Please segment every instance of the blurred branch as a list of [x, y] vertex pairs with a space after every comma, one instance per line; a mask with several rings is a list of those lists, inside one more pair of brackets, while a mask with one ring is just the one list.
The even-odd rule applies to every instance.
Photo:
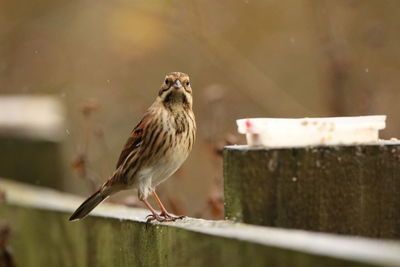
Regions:
[[98, 175], [94, 172], [89, 170], [88, 163], [88, 157], [89, 147], [93, 130], [92, 129], [91, 115], [100, 108], [99, 102], [92, 100], [86, 102], [82, 105], [81, 112], [83, 116], [84, 121], [83, 122], [83, 136], [84, 136], [83, 140], [82, 149], [75, 159], [71, 164], [72, 168], [77, 171], [78, 175], [81, 179], [84, 179], [89, 181], [93, 190], [97, 189], [97, 185]]
[[1, 222], [0, 227], [0, 266], [5, 267], [14, 267], [16, 266], [15, 262], [11, 253], [7, 247], [7, 243], [11, 232], [9, 225]]
[[6, 200], [6, 192], [2, 190], [0, 190], [0, 203], [7, 201]]

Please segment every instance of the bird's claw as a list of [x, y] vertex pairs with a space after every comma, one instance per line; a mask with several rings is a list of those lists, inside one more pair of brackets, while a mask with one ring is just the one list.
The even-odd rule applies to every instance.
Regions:
[[182, 219], [183, 219], [187, 216], [175, 216], [168, 214], [170, 213], [163, 212], [159, 215], [165, 218], [171, 220], [169, 221], [174, 221]]
[[148, 214], [150, 215], [146, 216], [146, 220], [147, 218], [146, 223], [147, 223], [151, 222], [155, 220], [159, 222], [165, 222], [166, 220], [166, 219], [156, 214]]
[[146, 216], [146, 223], [147, 223], [151, 222], [155, 220], [159, 222], [173, 222], [179, 219], [182, 219], [186, 217], [187, 216], [173, 216], [167, 213], [164, 213], [164, 212], [159, 215], [157, 214], [150, 214]]

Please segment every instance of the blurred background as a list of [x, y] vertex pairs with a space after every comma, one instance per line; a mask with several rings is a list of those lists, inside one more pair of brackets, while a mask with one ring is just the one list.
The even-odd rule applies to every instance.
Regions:
[[[225, 144], [243, 144], [245, 139], [237, 134], [235, 119], [249, 117], [306, 117], [388, 114], [388, 125], [382, 137], [399, 136], [400, 126], [400, 91], [398, 87], [400, 83], [400, 2], [396, 0], [312, 0], [290, 1], [267, 0], [217, 1], [138, 1], [114, 0], [61, 1], [57, 0], [15, 1], [0, 0], [0, 95], [53, 95], [65, 105], [66, 122], [62, 146], [64, 175], [60, 176], [63, 190], [87, 196], [112, 173], [121, 149], [132, 128], [137, 124], [146, 109], [154, 100], [166, 73], [173, 71], [189, 73], [194, 94], [194, 106], [198, 127], [197, 138], [193, 152], [181, 169], [157, 190], [169, 209], [177, 214], [218, 219], [223, 217], [222, 170], [221, 149]], [[117, 195], [111, 201], [137, 206], [136, 193], [131, 191]]]

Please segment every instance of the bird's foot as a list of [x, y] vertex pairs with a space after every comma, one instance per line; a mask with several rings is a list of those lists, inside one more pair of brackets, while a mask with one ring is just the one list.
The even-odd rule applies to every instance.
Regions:
[[182, 219], [186, 217], [187, 216], [175, 216], [170, 214], [166, 212], [162, 212], [158, 215], [159, 214], [150, 214], [147, 216], [146, 217], [147, 221], [145, 222], [147, 223], [151, 222], [155, 220], [159, 222], [173, 222], [179, 219]]
[[165, 218], [157, 214], [148, 214], [150, 215], [146, 216], [146, 220], [147, 218], [146, 223], [147, 223], [151, 222], [155, 220], [159, 222], [165, 222], [169, 221]]
[[170, 221], [175, 221], [179, 219], [179, 220], [182, 219], [183, 219], [187, 216], [175, 216], [168, 213], [164, 211], [160, 213], [160, 216], [165, 218], [169, 220]]

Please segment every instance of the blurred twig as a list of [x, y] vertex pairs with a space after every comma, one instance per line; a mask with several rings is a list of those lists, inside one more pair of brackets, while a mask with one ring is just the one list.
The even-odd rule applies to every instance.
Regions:
[[10, 234], [11, 231], [9, 225], [1, 222], [0, 227], [0, 266], [3, 267], [14, 267], [16, 266], [15, 262], [11, 253], [7, 248], [7, 244]]
[[220, 194], [213, 194], [209, 196], [208, 203], [207, 202], [212, 218], [217, 219], [222, 219], [224, 211], [224, 202], [223, 204], [224, 199], [222, 195]]
[[3, 202], [7, 201], [6, 200], [6, 192], [2, 190], [0, 190], [0, 203]]
[[98, 110], [100, 106], [98, 102], [94, 100], [90, 100], [83, 103], [81, 108], [81, 112], [83, 116], [83, 139], [82, 148], [80, 152], [72, 162], [71, 165], [72, 168], [77, 171], [78, 176], [82, 179], [88, 180], [90, 183], [93, 190], [97, 188], [98, 179], [98, 175], [94, 172], [89, 170], [88, 157], [89, 147], [92, 135], [93, 129], [91, 118], [93, 113]]

